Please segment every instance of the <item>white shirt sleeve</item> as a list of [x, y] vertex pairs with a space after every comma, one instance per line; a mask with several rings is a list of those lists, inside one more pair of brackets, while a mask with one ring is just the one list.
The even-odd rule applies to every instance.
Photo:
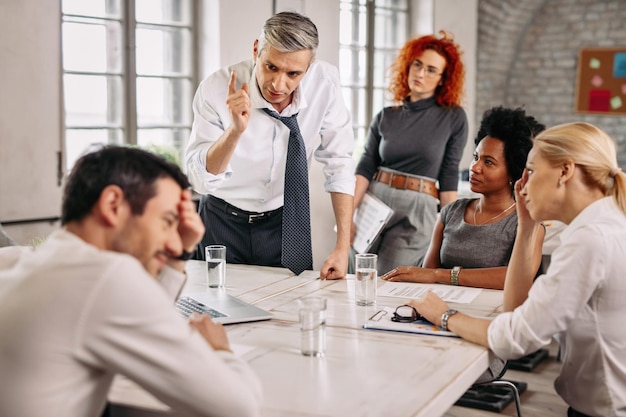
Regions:
[[323, 92], [325, 100], [317, 100], [327, 104], [324, 117], [320, 131], [321, 142], [314, 154], [316, 160], [324, 165], [324, 173], [326, 177], [325, 192], [337, 192], [354, 195], [355, 178], [354, 174], [355, 162], [353, 158], [354, 140], [351, 117], [343, 99], [338, 71], [336, 67], [326, 64], [323, 71], [327, 90]]
[[[223, 69], [210, 78], [203, 81], [198, 88], [195, 94], [192, 105], [194, 116], [193, 126], [185, 152], [185, 165], [188, 177], [195, 191], [202, 194], [206, 194], [218, 188], [224, 180], [232, 176], [232, 166], [228, 166], [225, 172], [215, 175], [208, 172], [206, 168], [206, 156], [208, 151], [224, 132], [230, 123], [230, 118], [223, 120], [226, 104], [227, 82], [223, 85], [225, 74]], [[214, 107], [214, 103], [222, 109]]]
[[521, 357], [549, 344], [552, 336], [567, 329], [572, 321], [581, 316], [581, 311], [588, 308], [587, 303], [598, 286], [605, 273], [604, 269], [606, 252], [601, 234], [584, 225], [563, 232], [561, 245], [553, 253], [550, 266], [546, 275], [540, 275], [532, 286], [526, 301], [512, 312], [501, 314], [493, 320], [488, 329], [489, 346], [495, 354], [504, 359], [511, 359]]
[[107, 276], [91, 299], [78, 333], [82, 334], [80, 354], [85, 361], [111, 369], [130, 378], [163, 402], [185, 415], [196, 416], [258, 416], [262, 392], [261, 384], [246, 362], [229, 352], [213, 350], [210, 346], [176, 311], [172, 302], [155, 281], [137, 263], [119, 262], [106, 271]]

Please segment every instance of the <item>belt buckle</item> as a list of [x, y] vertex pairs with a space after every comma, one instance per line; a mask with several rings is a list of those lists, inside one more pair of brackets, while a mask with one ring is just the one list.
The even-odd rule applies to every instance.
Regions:
[[[409, 177], [407, 175], [395, 174], [391, 174], [391, 177], [390, 186], [394, 188], [397, 188], [406, 190], [408, 186]], [[393, 182], [394, 184], [394, 178], [399, 178], [404, 179], [404, 182], [402, 186], [400, 187], [394, 187]]]
[[419, 178], [419, 182], [418, 191], [420, 192], [424, 192], [424, 180], [421, 178]]
[[265, 213], [259, 213], [257, 214], [249, 214], [248, 217], [248, 223], [251, 224], [252, 224], [257, 220], [265, 216]]

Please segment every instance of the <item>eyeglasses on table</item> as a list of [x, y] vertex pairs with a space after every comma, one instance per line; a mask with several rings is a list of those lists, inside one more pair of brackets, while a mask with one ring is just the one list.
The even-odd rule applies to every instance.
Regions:
[[404, 304], [406, 305], [401, 305], [397, 307], [393, 314], [392, 321], [402, 323], [409, 323], [424, 319], [423, 316], [417, 312], [417, 310], [412, 306]]

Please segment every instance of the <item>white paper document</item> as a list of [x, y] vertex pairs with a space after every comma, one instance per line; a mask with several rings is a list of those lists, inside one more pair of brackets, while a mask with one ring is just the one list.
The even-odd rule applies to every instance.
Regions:
[[370, 193], [366, 193], [359, 207], [355, 213], [354, 219], [357, 229], [353, 247], [357, 253], [363, 253], [367, 252], [393, 213], [392, 209]]
[[378, 287], [378, 296], [384, 296], [405, 298], [418, 299], [424, 296], [429, 290], [432, 291], [445, 301], [464, 304], [471, 303], [481, 292], [480, 288], [467, 287], [446, 285], [442, 284], [424, 284], [408, 282], [386, 282], [383, 285]]

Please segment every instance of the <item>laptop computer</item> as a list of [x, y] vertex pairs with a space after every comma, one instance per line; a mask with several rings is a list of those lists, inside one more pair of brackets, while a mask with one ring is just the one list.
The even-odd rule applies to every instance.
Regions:
[[193, 312], [210, 315], [215, 322], [226, 324], [230, 324], [264, 320], [268, 320], [272, 318], [272, 314], [260, 308], [248, 303], [228, 294], [224, 290], [216, 289], [210, 289], [205, 292], [198, 292], [182, 294], [177, 300], [176, 306], [181, 315], [187, 317]]

